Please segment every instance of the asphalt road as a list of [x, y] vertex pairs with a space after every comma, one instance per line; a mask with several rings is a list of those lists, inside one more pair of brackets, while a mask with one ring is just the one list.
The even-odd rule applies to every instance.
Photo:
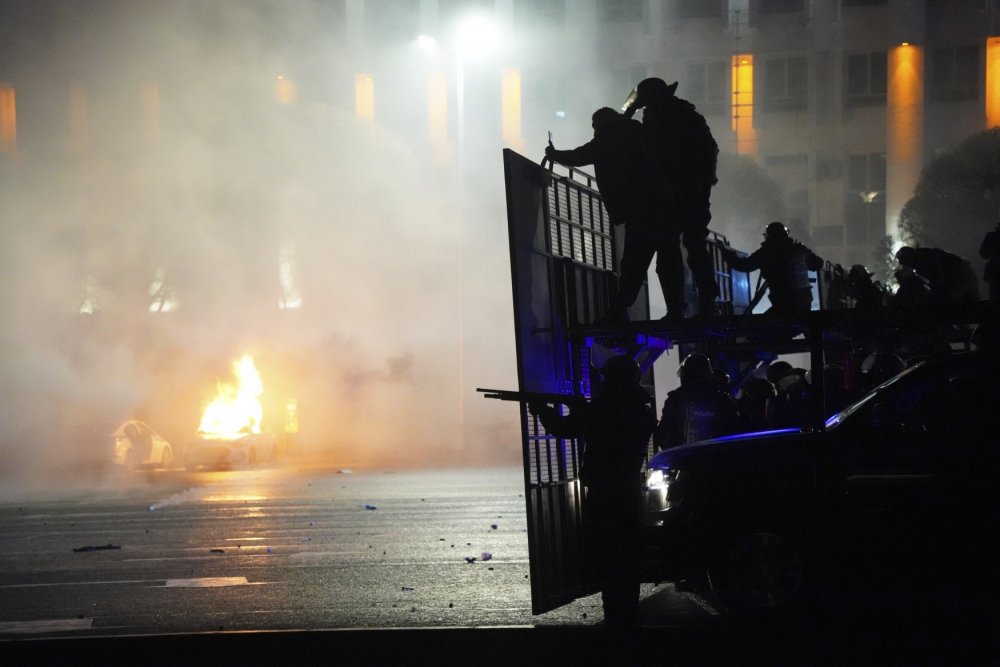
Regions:
[[834, 615], [765, 626], [736, 622], [717, 614], [710, 601], [666, 586], [644, 586], [642, 627], [622, 633], [603, 627], [599, 596], [589, 596], [548, 614], [531, 615], [525, 509], [520, 468], [419, 471], [347, 471], [279, 467], [221, 472], [154, 471], [110, 478], [99, 485], [5, 494], [0, 505], [0, 664], [179, 664], [246, 665], [326, 662], [335, 655], [342, 664], [541, 664], [607, 664], [656, 655], [673, 662], [844, 664], [881, 659], [890, 664], [941, 664], [939, 660], [968, 657], [964, 664], [1000, 664], [1000, 619], [992, 602], [975, 607], [926, 581], [887, 598], [862, 588], [835, 592], [841, 607]]
[[[0, 638], [142, 634], [210, 631], [594, 624], [603, 619], [597, 595], [541, 616], [531, 616], [526, 523], [521, 471], [517, 468], [403, 472], [348, 472], [279, 468], [209, 472], [154, 471], [108, 479], [98, 489], [8, 497], [0, 506]], [[711, 619], [713, 611], [691, 596], [660, 587], [659, 620], [684, 625]], [[121, 547], [78, 551], [83, 547]]]

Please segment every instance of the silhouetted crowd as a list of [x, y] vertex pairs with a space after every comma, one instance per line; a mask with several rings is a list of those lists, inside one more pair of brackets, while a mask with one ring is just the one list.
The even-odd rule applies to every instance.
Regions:
[[[600, 370], [591, 402], [573, 406], [569, 414], [543, 402], [528, 405], [549, 434], [581, 438], [585, 444], [580, 478], [586, 490], [583, 502], [583, 528], [589, 581], [602, 591], [606, 623], [617, 625], [636, 623], [638, 607], [637, 545], [642, 498], [637, 479], [652, 436], [655, 449], [662, 450], [710, 439], [769, 429], [813, 427], [928, 355], [949, 349], [957, 328], [944, 331], [936, 325], [885, 335], [860, 336], [849, 341], [822, 370], [822, 386], [808, 371], [776, 358], [732, 387], [730, 376], [701, 351], [687, 355], [678, 368], [679, 387], [668, 393], [657, 421], [650, 396], [640, 387], [640, 368], [630, 356], [613, 357]], [[550, 143], [545, 152], [547, 159], [569, 166], [593, 165], [610, 221], [625, 232], [618, 287], [600, 324], [626, 323], [628, 309], [639, 295], [652, 259], [668, 311], [664, 319], [674, 321], [686, 316], [683, 247], [697, 292], [699, 317], [718, 316], [720, 291], [707, 241], [711, 190], [716, 183], [717, 145], [705, 120], [692, 104], [676, 96], [677, 85], [653, 77], [637, 84], [620, 112], [601, 107], [592, 115], [593, 140], [571, 150], [558, 150]], [[940, 249], [904, 246], [897, 251], [896, 292], [890, 291], [862, 265], [829, 267], [832, 289], [841, 306], [867, 312], [925, 313], [943, 305], [979, 302], [979, 279], [966, 260]], [[810, 248], [792, 238], [786, 225], [776, 221], [766, 225], [761, 246], [749, 255], [722, 246], [722, 256], [732, 269], [761, 272], [759, 295], [768, 294], [771, 315], [793, 316], [811, 311], [814, 297], [809, 273], [826, 265]], [[979, 253], [988, 260], [985, 276], [993, 303], [1000, 299], [1000, 225], [984, 239]], [[970, 333], [970, 347], [995, 347], [1000, 339], [996, 323], [984, 323]], [[642, 123], [631, 119], [637, 109], [643, 109]]]

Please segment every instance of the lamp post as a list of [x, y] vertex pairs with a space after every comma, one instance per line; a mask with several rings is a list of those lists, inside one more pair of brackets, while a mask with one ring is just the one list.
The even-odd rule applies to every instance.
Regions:
[[458, 363], [459, 397], [458, 401], [459, 421], [459, 449], [465, 449], [465, 336], [464, 329], [465, 315], [464, 254], [465, 180], [464, 176], [465, 162], [465, 73], [467, 60], [487, 55], [495, 49], [499, 41], [499, 32], [491, 17], [486, 14], [474, 13], [466, 16], [457, 24], [453, 41], [456, 64], [456, 131], [458, 182], [458, 255], [458, 304], [459, 314], [458, 318], [459, 354]]

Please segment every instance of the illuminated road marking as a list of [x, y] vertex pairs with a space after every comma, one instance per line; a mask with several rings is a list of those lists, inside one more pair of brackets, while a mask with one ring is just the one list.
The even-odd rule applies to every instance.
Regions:
[[176, 579], [167, 579], [165, 583], [165, 587], [172, 588], [194, 588], [217, 587], [245, 585], [250, 585], [245, 577], [206, 577], [204, 578]]
[[245, 577], [207, 577], [205, 578], [173, 579], [153, 579], [131, 580], [103, 581], [61, 582], [1, 585], [0, 588], [24, 588], [70, 586], [132, 584], [152, 584], [156, 587], [187, 588], [197, 588], [245, 585], [261, 585], [270, 584], [276, 582], [248, 582]]
[[0, 633], [25, 634], [60, 632], [91, 629], [94, 618], [72, 618], [70, 619], [53, 619], [29, 621], [14, 621], [0, 622]]

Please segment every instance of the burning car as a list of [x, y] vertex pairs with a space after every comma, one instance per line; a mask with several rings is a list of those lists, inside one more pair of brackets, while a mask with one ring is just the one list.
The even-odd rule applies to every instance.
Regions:
[[232, 437], [218, 437], [214, 434], [199, 433], [197, 438], [187, 443], [185, 452], [184, 463], [186, 469], [193, 470], [200, 466], [213, 467], [231, 467], [256, 466], [263, 462], [273, 460], [277, 441], [271, 432], [262, 432], [254, 433], [248, 432]]
[[136, 420], [130, 420], [110, 428], [105, 433], [109, 432], [112, 446], [114, 464], [130, 471], [145, 467], [149, 468], [154, 467], [171, 468], [173, 461], [173, 450], [170, 443], [143, 422]]
[[236, 466], [254, 466], [274, 458], [276, 446], [274, 433], [261, 429], [263, 410], [259, 398], [263, 391], [263, 383], [250, 355], [245, 355], [232, 365], [237, 380], [235, 384], [220, 382], [217, 386], [217, 394], [204, 410], [196, 438], [186, 444], [184, 464], [189, 471], [201, 466], [225, 467]]

